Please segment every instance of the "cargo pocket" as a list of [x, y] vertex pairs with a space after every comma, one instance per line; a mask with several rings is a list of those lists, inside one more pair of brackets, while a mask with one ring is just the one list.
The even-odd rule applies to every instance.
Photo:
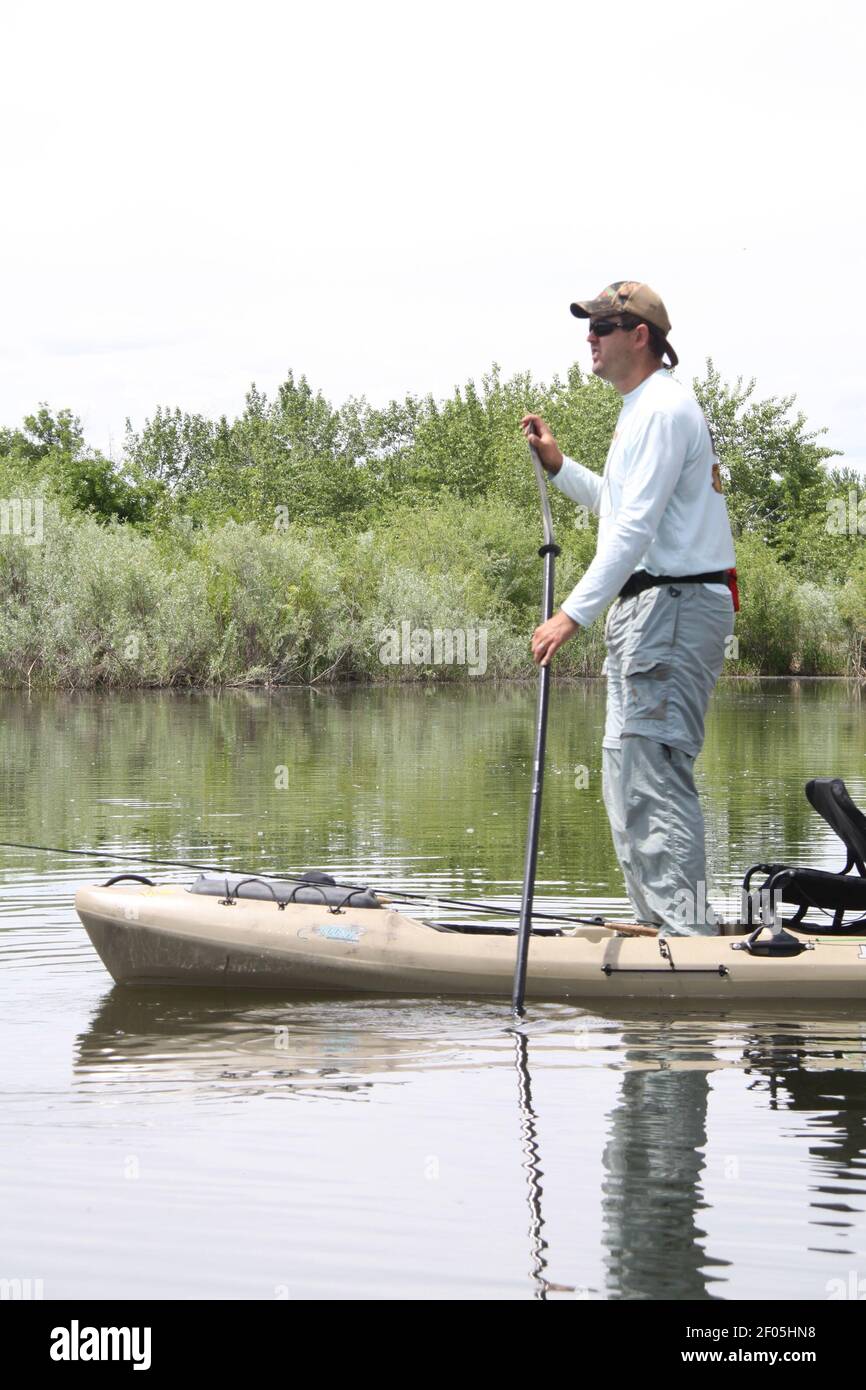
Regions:
[[640, 597], [623, 660], [624, 694], [624, 722], [643, 721], [663, 722], [667, 716], [669, 690], [675, 656], [675, 644], [681, 604], [683, 600], [683, 589], [669, 585], [648, 590]]

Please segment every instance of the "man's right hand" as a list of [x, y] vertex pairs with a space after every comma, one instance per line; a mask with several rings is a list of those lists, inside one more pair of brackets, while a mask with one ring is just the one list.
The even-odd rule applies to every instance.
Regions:
[[563, 456], [552, 433], [542, 417], [528, 413], [521, 421], [521, 427], [529, 443], [536, 451], [545, 470], [552, 475], [557, 474], [562, 466]]

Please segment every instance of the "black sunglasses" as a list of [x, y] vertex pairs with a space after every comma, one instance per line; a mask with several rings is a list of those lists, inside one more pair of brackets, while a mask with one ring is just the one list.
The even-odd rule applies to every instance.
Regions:
[[629, 327], [611, 319], [604, 319], [589, 322], [589, 332], [598, 337], [603, 337], [608, 336], [618, 329], [625, 331], [633, 331], [633, 326]]

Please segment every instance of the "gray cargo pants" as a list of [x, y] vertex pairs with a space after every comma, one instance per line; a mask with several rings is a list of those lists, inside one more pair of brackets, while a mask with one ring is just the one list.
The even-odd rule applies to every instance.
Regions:
[[606, 724], [603, 742], [603, 795], [615, 846], [631, 903], [640, 921], [659, 924], [675, 932], [711, 931], [716, 920], [707, 893], [703, 818], [693, 777], [693, 764], [703, 744], [706, 708], [724, 661], [726, 639], [733, 631], [733, 599], [698, 584], [658, 586], [630, 599], [614, 601], [604, 627], [608, 653], [604, 668], [608, 683]]

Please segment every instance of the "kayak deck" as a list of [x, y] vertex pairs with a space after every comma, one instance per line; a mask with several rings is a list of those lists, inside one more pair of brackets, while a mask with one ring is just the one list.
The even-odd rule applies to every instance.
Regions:
[[[387, 907], [329, 907], [320, 903], [196, 895], [179, 884], [153, 885], [127, 883], [79, 889], [75, 907], [96, 950], [117, 984], [136, 986], [171, 985], [406, 995], [510, 996], [515, 963], [515, 936], [437, 930]], [[741, 936], [684, 937], [628, 936], [612, 924], [571, 928], [563, 936], [532, 935], [529, 950], [527, 997], [538, 999], [591, 998], [724, 999], [852, 999], [866, 996], [866, 938], [801, 935], [802, 950], [793, 955], [752, 955]]]

